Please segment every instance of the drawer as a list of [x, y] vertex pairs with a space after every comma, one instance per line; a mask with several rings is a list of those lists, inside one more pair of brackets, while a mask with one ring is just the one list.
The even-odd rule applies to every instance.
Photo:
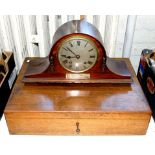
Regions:
[[10, 134], [23, 134], [48, 135], [112, 135], [119, 134], [123, 135], [128, 134], [145, 134], [149, 121], [146, 125], [146, 123], [143, 119], [139, 120], [131, 119], [116, 119], [66, 119], [34, 119], [30, 119], [26, 118], [28, 119], [7, 119], [7, 123], [9, 130]]

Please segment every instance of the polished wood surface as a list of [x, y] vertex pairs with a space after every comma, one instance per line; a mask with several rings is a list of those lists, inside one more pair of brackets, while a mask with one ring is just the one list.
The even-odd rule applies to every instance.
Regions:
[[[103, 61], [100, 64], [101, 67], [98, 66], [100, 65], [96, 65], [91, 69], [83, 73], [78, 73], [78, 74], [67, 71], [65, 71], [65, 69], [61, 67], [59, 63], [56, 63], [59, 65], [56, 65], [50, 64], [48, 56], [44, 58], [27, 58], [28, 64], [22, 80], [26, 83], [131, 83], [132, 81], [131, 75], [129, 70], [124, 60], [118, 60], [120, 61], [111, 58], [107, 58], [107, 62], [106, 65], [102, 65]], [[66, 78], [66, 74], [71, 74], [75, 76], [79, 75], [80, 77], [80, 74], [83, 78], [77, 79], [79, 78], [70, 78], [72, 79]], [[88, 74], [90, 78], [84, 78], [85, 77], [81, 75], [83, 74]]]
[[[10, 134], [39, 134], [62, 135], [91, 135], [132, 134], [145, 134], [151, 117], [151, 112], [147, 102], [138, 81], [131, 65], [128, 59], [123, 59], [126, 63], [132, 75], [133, 82], [130, 84], [25, 84], [21, 81], [26, 68], [26, 61], [24, 64], [18, 78], [6, 108], [5, 111], [5, 116]], [[78, 127], [80, 130], [80, 132], [76, 132]], [[77, 123], [80, 125], [77, 127]]]
[[[123, 60], [119, 61], [109, 58], [106, 56], [106, 52], [103, 45], [95, 38], [87, 34], [79, 33], [73, 33], [64, 36], [56, 41], [56, 42], [52, 47], [50, 51], [49, 56], [42, 58], [29, 58], [29, 60], [27, 68], [24, 75], [23, 80], [26, 83], [79, 83], [131, 83], [131, 75], [126, 64]], [[74, 73], [71, 71], [65, 69], [60, 63], [58, 57], [58, 52], [60, 48], [66, 40], [66, 39], [73, 38], [75, 37], [79, 38], [83, 38], [86, 40], [91, 40], [94, 44], [97, 50], [97, 59], [95, 64], [89, 69], [83, 72], [79, 73]], [[66, 78], [66, 74], [78, 75], [83, 74], [89, 74], [89, 78], [85, 79], [82, 75], [80, 76], [84, 79], [81, 80], [77, 78]]]

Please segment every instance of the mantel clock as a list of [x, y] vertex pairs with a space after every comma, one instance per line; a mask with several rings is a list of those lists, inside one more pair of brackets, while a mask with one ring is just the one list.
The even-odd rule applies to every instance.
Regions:
[[44, 58], [33, 58], [27, 59], [28, 66], [23, 79], [24, 82], [53, 83], [131, 83], [131, 76], [126, 64], [125, 61], [121, 60], [120, 61], [107, 57], [106, 52], [104, 48], [101, 36], [99, 32], [96, 27], [89, 23], [83, 20], [74, 20], [66, 23], [59, 27], [55, 33], [53, 38], [53, 42], [52, 47], [48, 56]]

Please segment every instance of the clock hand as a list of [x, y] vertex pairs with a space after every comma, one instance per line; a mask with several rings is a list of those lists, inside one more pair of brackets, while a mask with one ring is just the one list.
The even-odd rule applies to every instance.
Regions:
[[80, 57], [80, 55], [76, 55], [72, 50], [69, 49], [71, 48], [65, 47], [73, 54], [74, 54], [77, 59], [81, 58]]
[[76, 58], [76, 56], [70, 57], [72, 56], [68, 56], [65, 58], [71, 59], [72, 58]]
[[76, 55], [71, 49], [67, 47], [67, 48], [70, 52], [76, 56]]

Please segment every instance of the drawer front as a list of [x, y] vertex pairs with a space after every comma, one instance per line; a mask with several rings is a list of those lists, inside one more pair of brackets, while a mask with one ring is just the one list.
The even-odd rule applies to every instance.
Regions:
[[127, 120], [119, 119], [121, 120], [109, 119], [36, 119], [32, 118], [34, 119], [7, 119], [7, 123], [9, 130], [10, 134], [23, 134], [44, 135], [110, 135], [119, 134], [123, 135], [130, 134], [145, 134], [146, 132], [149, 121], [147, 120], [139, 120], [131, 119]]

